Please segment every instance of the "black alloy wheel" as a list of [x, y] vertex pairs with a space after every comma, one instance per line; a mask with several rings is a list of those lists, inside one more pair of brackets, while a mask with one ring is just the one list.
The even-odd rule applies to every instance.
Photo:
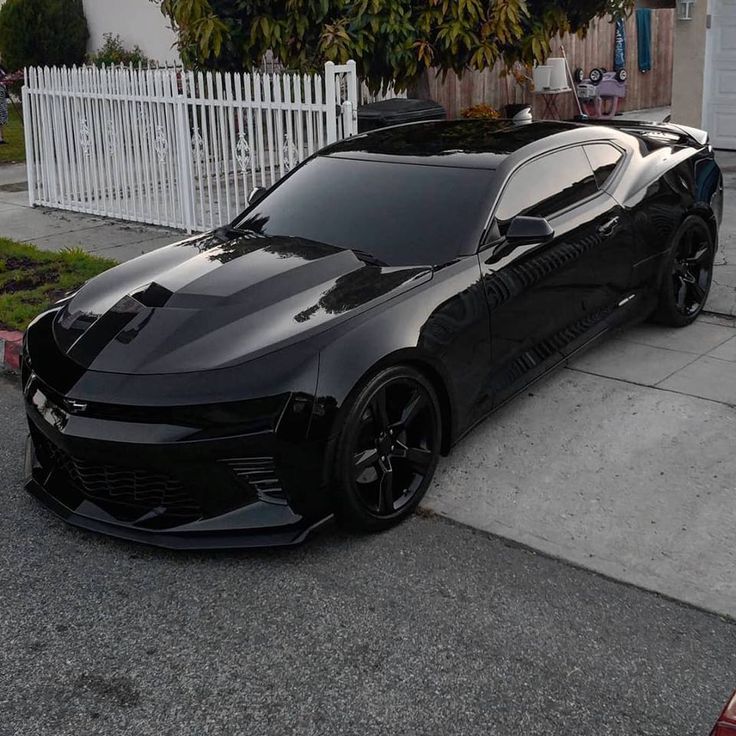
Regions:
[[712, 236], [708, 227], [702, 218], [690, 215], [682, 224], [675, 235], [671, 249], [665, 262], [660, 290], [659, 304], [654, 316], [656, 321], [673, 326], [685, 326], [692, 323], [701, 312], [706, 302], [712, 282], [715, 248]]
[[337, 450], [335, 488], [338, 516], [351, 527], [369, 531], [381, 530], [394, 525], [414, 510], [425, 493], [432, 479], [439, 458], [441, 431], [441, 416], [436, 394], [430, 382], [419, 372], [409, 366], [399, 366], [384, 370], [374, 377], [359, 391], [346, 416]]

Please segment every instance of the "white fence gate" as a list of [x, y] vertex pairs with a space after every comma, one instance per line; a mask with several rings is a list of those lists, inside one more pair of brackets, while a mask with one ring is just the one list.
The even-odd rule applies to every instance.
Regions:
[[358, 83], [354, 61], [340, 66], [328, 61], [323, 76], [288, 73], [196, 73], [177, 69], [93, 68], [28, 68], [23, 96], [30, 204], [52, 207], [196, 231], [214, 228], [233, 219], [245, 207], [249, 191], [256, 186], [269, 186], [322, 146], [357, 133]]

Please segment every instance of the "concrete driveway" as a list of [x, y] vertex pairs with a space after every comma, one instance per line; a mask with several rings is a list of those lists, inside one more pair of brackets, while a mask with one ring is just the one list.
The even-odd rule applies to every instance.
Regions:
[[705, 317], [686, 329], [671, 331], [647, 324], [625, 331], [574, 361], [571, 366], [538, 384], [481, 425], [444, 461], [424, 504], [433, 511], [628, 582], [736, 618], [736, 505], [733, 500], [736, 481], [736, 330], [731, 322]]
[[724, 173], [725, 203], [719, 251], [707, 313], [689, 328], [674, 330], [646, 324], [621, 333], [574, 361], [569, 368], [545, 381], [493, 417], [461, 444], [442, 466], [425, 506], [447, 516], [626, 581], [736, 618], [736, 451], [736, 196], [736, 152], [717, 151], [717, 159]]

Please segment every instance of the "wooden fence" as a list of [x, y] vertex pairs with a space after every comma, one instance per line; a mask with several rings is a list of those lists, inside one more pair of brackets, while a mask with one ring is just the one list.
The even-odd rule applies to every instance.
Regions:
[[[671, 105], [675, 9], [659, 9], [652, 12], [652, 48], [653, 70], [646, 73], [639, 72], [638, 65], [636, 26], [634, 14], [627, 19], [626, 26], [626, 68], [629, 73], [626, 97], [619, 109], [630, 110]], [[541, 117], [543, 109], [542, 100], [529, 92], [523, 100], [520, 92], [513, 98], [513, 81], [508, 82], [512, 88], [512, 98], [507, 97], [506, 83], [500, 76], [501, 66], [482, 72], [466, 72], [461, 78], [449, 73], [446, 78], [430, 74], [430, 97], [444, 106], [451, 118], [458, 117], [465, 108], [482, 102], [500, 110], [509, 102], [528, 102], [534, 105], [535, 118]], [[552, 56], [560, 56], [560, 44], [563, 44], [572, 69], [580, 66], [586, 73], [593, 67], [613, 68], [614, 40], [614, 25], [604, 19], [593, 25], [584, 40], [572, 34], [552, 41]], [[578, 113], [572, 93], [560, 97], [558, 106], [562, 117], [567, 119]]]

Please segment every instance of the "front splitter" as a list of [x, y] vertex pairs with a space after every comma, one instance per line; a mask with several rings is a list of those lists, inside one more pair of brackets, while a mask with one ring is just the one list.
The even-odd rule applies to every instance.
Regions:
[[[73, 526], [108, 536], [166, 549], [197, 550], [267, 548], [295, 546], [303, 542], [309, 535], [333, 521], [333, 514], [314, 521], [299, 516], [294, 523], [276, 526], [261, 525], [250, 527], [238, 527], [232, 515], [190, 523], [169, 529], [148, 530], [82, 513], [68, 507], [45, 488], [35, 475], [33, 447], [29, 437], [25, 460], [26, 490], [56, 515]], [[93, 503], [88, 505], [92, 508], [96, 508]]]

